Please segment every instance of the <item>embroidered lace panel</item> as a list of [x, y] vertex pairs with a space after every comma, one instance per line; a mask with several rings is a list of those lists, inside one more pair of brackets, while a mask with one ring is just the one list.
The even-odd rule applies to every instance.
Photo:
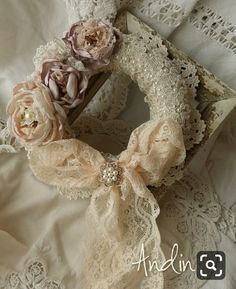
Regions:
[[[232, 211], [225, 208], [220, 205], [217, 197], [210, 184], [210, 180], [206, 180], [200, 179], [192, 174], [188, 174], [171, 186], [164, 189], [164, 193], [155, 189], [152, 192], [158, 196], [158, 202], [161, 208], [161, 213], [157, 220], [157, 222], [162, 238], [162, 246], [173, 245], [176, 241], [180, 246], [180, 251], [185, 253], [184, 260], [190, 260], [192, 265], [196, 270], [196, 256], [199, 251], [217, 250], [217, 244], [221, 241], [220, 232], [227, 234], [235, 242], [236, 225], [235, 224], [236, 216]], [[165, 289], [181, 288], [182, 289], [199, 289], [205, 282], [198, 279], [196, 273], [188, 270], [179, 275], [168, 271], [164, 273]], [[177, 231], [177, 235], [172, 233]], [[165, 227], [168, 223], [168, 229]], [[174, 236], [177, 236], [175, 241]]]
[[3, 281], [0, 281], [0, 288], [3, 289], [64, 289], [64, 286], [59, 282], [55, 280], [48, 277], [47, 267], [43, 260], [34, 260], [30, 262], [29, 262], [22, 271], [23, 272], [10, 272]]

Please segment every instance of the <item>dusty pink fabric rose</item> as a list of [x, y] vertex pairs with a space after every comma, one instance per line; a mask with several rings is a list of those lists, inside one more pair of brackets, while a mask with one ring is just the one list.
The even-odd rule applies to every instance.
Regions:
[[86, 89], [88, 85], [88, 79], [84, 71], [79, 71], [73, 67], [67, 65], [60, 61], [53, 59], [44, 62], [42, 66], [41, 78], [43, 83], [50, 89], [53, 98], [57, 103], [66, 108], [74, 108], [84, 100], [84, 94]]
[[86, 67], [93, 69], [99, 68], [106, 65], [110, 63], [110, 58], [121, 41], [121, 33], [111, 25], [97, 19], [91, 19], [87, 21], [80, 21], [76, 23], [71, 27], [69, 31], [63, 39], [67, 45], [71, 48], [71, 51], [74, 57], [83, 62]]
[[61, 139], [65, 137], [67, 124], [66, 119], [66, 115], [63, 108], [58, 104], [52, 102], [51, 97], [50, 90], [45, 86], [43, 84], [32, 81], [18, 83], [13, 91], [13, 96], [7, 107], [7, 113], [9, 114], [8, 123], [8, 127], [10, 131], [17, 139], [21, 143], [28, 149], [34, 146], [38, 146], [46, 144], [52, 141]]

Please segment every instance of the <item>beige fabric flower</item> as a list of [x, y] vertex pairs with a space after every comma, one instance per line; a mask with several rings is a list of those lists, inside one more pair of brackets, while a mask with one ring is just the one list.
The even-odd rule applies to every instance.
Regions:
[[66, 115], [62, 107], [58, 104], [51, 101], [51, 97], [49, 89], [45, 86], [43, 84], [32, 81], [18, 83], [13, 90], [13, 96], [7, 107], [7, 113], [9, 114], [8, 123], [8, 127], [10, 131], [17, 139], [21, 143], [28, 149], [34, 146], [38, 146], [47, 144], [55, 140], [63, 139], [66, 134], [67, 126]]
[[71, 51], [74, 57], [82, 61], [85, 66], [92, 69], [96, 69], [109, 64], [110, 58], [121, 41], [121, 33], [111, 25], [100, 20], [94, 19], [90, 19], [87, 21], [80, 21], [76, 23], [71, 27], [69, 31], [63, 39], [67, 45], [71, 48]]

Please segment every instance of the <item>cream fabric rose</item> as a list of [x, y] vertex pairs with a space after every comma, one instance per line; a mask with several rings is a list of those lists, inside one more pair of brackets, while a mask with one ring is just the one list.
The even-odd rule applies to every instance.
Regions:
[[13, 91], [13, 96], [7, 107], [7, 113], [9, 114], [8, 125], [9, 130], [17, 139], [21, 143], [28, 149], [34, 146], [44, 145], [50, 143], [51, 141], [63, 139], [66, 135], [67, 128], [66, 115], [62, 107], [58, 104], [52, 102], [50, 92], [48, 88], [42, 84], [32, 81], [24, 82], [17, 84]]
[[71, 48], [71, 52], [74, 57], [82, 61], [86, 68], [87, 67], [93, 69], [99, 68], [106, 65], [110, 63], [110, 58], [121, 41], [121, 33], [110, 24], [104, 22], [100, 20], [94, 19], [90, 19], [86, 21], [80, 21], [76, 23], [71, 27], [69, 31], [63, 39], [67, 45]]
[[73, 67], [66, 64], [60, 61], [53, 59], [51, 59], [44, 62], [42, 66], [41, 78], [43, 83], [49, 88], [53, 97], [53, 100], [65, 108], [73, 108], [83, 102], [84, 98], [85, 91], [88, 85], [88, 79], [85, 72], [79, 71]]

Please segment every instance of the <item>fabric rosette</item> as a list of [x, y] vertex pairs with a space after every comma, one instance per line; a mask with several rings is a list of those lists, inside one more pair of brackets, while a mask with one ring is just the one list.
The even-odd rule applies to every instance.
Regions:
[[84, 66], [90, 69], [97, 69], [102, 67], [108, 65], [110, 61], [110, 57], [114, 54], [121, 41], [121, 33], [110, 24], [99, 19], [93, 19], [95, 18], [84, 21], [80, 21], [72, 25], [69, 31], [63, 39], [68, 46], [71, 50], [72, 55], [77, 59], [83, 62]]
[[56, 102], [66, 109], [70, 109], [75, 107], [82, 103], [84, 99], [85, 92], [88, 85], [88, 77], [84, 71], [80, 71], [69, 65], [65, 63], [55, 59], [49, 59], [42, 64], [41, 81], [50, 89], [52, 96], [52, 100]]
[[47, 144], [53, 141], [62, 139], [68, 136], [69, 130], [67, 123], [66, 115], [64, 110], [60, 105], [55, 102], [52, 102], [50, 90], [44, 84], [33, 81], [18, 83], [13, 90], [13, 96], [7, 107], [7, 112], [9, 116], [8, 121], [8, 129], [16, 138], [20, 143], [28, 149], [38, 146]]

